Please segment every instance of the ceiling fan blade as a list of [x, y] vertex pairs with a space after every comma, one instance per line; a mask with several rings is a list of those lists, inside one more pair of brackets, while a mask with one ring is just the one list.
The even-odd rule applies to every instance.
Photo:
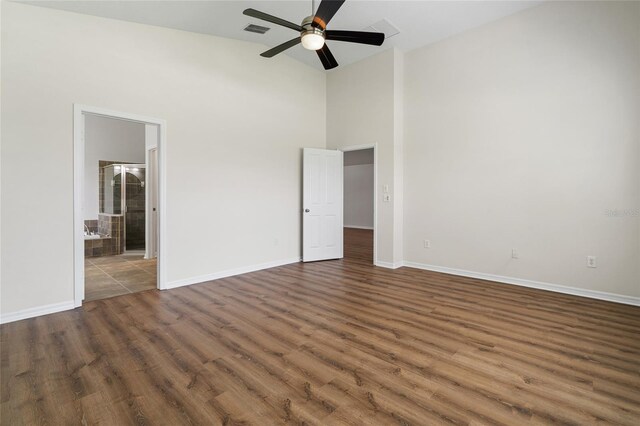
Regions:
[[382, 45], [385, 39], [385, 35], [383, 33], [369, 32], [354, 31], [332, 30], [325, 30], [326, 40], [330, 40], [366, 44], [379, 46]]
[[267, 51], [263, 52], [260, 56], [270, 58], [296, 45], [301, 42], [301, 36], [293, 39], [279, 45]]
[[326, 71], [327, 70], [332, 69], [338, 66], [338, 64], [336, 60], [332, 54], [328, 46], [325, 43], [322, 48], [316, 51]]
[[251, 8], [243, 10], [243, 14], [279, 25], [298, 31], [302, 31], [303, 30], [301, 26], [290, 22], [280, 18], [261, 12]]
[[341, 7], [345, 0], [322, 0], [317, 10], [311, 25], [317, 27], [324, 29], [326, 28], [326, 26], [335, 14]]

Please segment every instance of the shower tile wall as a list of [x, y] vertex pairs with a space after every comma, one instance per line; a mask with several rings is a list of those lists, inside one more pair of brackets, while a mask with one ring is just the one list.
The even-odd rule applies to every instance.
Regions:
[[108, 165], [113, 163], [106, 161], [100, 160], [98, 170], [99, 176], [98, 180], [99, 194], [99, 210], [100, 212], [104, 211], [104, 188], [103, 184], [104, 180], [104, 167]]
[[126, 186], [126, 199], [127, 209], [125, 217], [126, 225], [126, 246], [127, 250], [144, 250], [145, 246], [145, 191], [143, 183], [145, 177], [144, 170], [127, 172]]
[[112, 254], [112, 238], [101, 238], [99, 239], [90, 239], [84, 241], [85, 258], [92, 257], [108, 256]]
[[102, 237], [98, 239], [87, 239], [84, 241], [85, 257], [95, 257], [117, 255], [124, 252], [124, 240], [122, 237], [124, 234], [124, 222], [121, 215], [117, 215], [99, 214], [99, 220], [86, 220], [85, 223], [91, 232], [98, 232]]
[[102, 235], [109, 235], [111, 238], [110, 254], [116, 255], [124, 252], [124, 221], [122, 215], [113, 215], [100, 213], [98, 221], [98, 232]]
[[[124, 242], [121, 237], [124, 233], [124, 222], [121, 215], [108, 215], [100, 213], [97, 220], [85, 220], [85, 223], [91, 232], [98, 232], [101, 238], [93, 240], [84, 240], [84, 257], [91, 257], [110, 256], [116, 254], [120, 254], [124, 252]], [[94, 222], [97, 224], [94, 229], [92, 226]]]
[[98, 232], [98, 220], [85, 220], [84, 223], [84, 225], [88, 228], [90, 232]]

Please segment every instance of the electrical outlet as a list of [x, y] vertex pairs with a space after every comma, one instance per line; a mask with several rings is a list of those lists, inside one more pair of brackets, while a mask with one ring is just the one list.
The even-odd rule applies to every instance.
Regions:
[[513, 248], [512, 251], [511, 255], [512, 259], [519, 259], [519, 253], [517, 249]]
[[596, 256], [587, 256], [587, 267], [591, 268], [595, 268], [597, 267]]
[[430, 248], [431, 246], [430, 240], [425, 239], [423, 242], [423, 247], [426, 248]]

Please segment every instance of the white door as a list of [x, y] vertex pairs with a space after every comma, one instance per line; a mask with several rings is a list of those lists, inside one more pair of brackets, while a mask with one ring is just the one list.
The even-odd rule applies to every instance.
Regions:
[[303, 262], [342, 258], [343, 254], [343, 155], [342, 151], [306, 148], [303, 152]]

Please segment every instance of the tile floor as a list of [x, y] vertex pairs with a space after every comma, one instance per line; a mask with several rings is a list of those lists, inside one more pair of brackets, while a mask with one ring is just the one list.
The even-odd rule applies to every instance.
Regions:
[[145, 260], [142, 255], [126, 254], [91, 258], [85, 258], [85, 301], [95, 300], [157, 288], [157, 259]]

